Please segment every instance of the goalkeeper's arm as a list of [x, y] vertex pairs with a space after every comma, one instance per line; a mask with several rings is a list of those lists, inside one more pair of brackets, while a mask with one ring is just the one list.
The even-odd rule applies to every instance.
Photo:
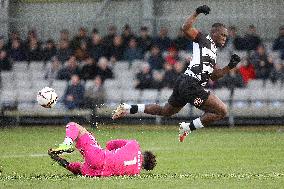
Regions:
[[78, 175], [76, 174], [81, 174], [81, 163], [79, 162], [74, 162], [70, 163], [65, 159], [54, 153], [53, 154], [51, 149], [47, 151], [49, 152], [48, 153], [52, 160], [53, 159], [55, 161], [61, 166], [72, 172], [73, 174]]

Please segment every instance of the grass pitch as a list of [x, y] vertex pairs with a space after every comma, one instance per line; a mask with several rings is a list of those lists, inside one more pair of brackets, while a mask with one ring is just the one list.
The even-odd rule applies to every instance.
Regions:
[[[187, 137], [184, 143], [178, 143], [177, 128], [172, 126], [111, 126], [99, 125], [98, 129], [90, 129], [103, 147], [107, 140], [121, 138], [136, 139], [140, 142], [142, 149], [156, 152], [158, 163], [156, 169], [150, 172], [143, 171], [141, 175], [136, 177], [87, 178], [73, 175], [56, 164], [47, 155], [47, 149], [62, 142], [65, 135], [65, 126], [53, 127], [49, 126], [43, 127], [28, 127], [0, 129], [0, 188], [78, 188], [102, 188], [106, 189], [125, 188], [158, 188], [219, 188], [283, 188], [284, 184], [284, 128], [273, 126], [269, 127], [215, 128], [206, 128], [193, 133]], [[81, 160], [80, 153], [64, 155], [69, 160]]]

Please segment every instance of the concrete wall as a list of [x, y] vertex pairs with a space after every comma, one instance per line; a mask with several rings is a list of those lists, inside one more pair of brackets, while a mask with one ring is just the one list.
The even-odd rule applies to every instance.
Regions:
[[8, 13], [9, 1], [7, 0], [0, 0], [0, 35], [3, 35], [6, 39], [8, 36], [8, 21], [7, 23], [8, 17]]
[[202, 15], [195, 26], [207, 31], [214, 22], [222, 22], [228, 25], [234, 25], [238, 27], [240, 34], [244, 33], [248, 26], [248, 25], [253, 24], [257, 27], [258, 32], [263, 38], [272, 39], [277, 35], [279, 27], [284, 24], [284, 0], [204, 0], [169, 0], [165, 1], [161, 0], [158, 0], [156, 7], [159, 7], [156, 11], [157, 17], [160, 18], [157, 22], [157, 26], [163, 25], [171, 27], [171, 32], [181, 25], [186, 15], [190, 14], [200, 5], [207, 4], [212, 10], [209, 15], [206, 16]]
[[58, 40], [60, 29], [68, 29], [72, 35], [75, 34], [80, 26], [85, 26], [90, 32], [94, 26], [98, 28], [101, 33], [105, 33], [108, 25], [115, 24], [122, 27], [126, 23], [130, 23], [135, 29], [139, 26], [141, 22], [139, 18], [142, 15], [141, 2], [134, 0], [125, 0], [123, 1], [113, 1], [109, 4], [103, 10], [99, 17], [94, 17], [103, 4], [102, 1], [98, 2], [76, 3], [77, 2], [69, 3], [12, 3], [10, 10], [10, 17], [14, 18], [10, 24], [11, 27], [20, 31], [22, 36], [25, 37], [28, 30], [32, 28], [37, 29], [40, 37], [45, 39], [51, 37]]
[[[138, 31], [143, 22], [143, 7], [147, 7], [142, 4], [147, 1], [139, 0], [112, 0], [97, 18], [94, 16], [102, 5], [102, 1], [98, 2], [72, 3], [11, 3], [10, 10], [10, 17], [16, 19], [11, 19], [10, 26], [21, 31], [24, 37], [29, 28], [36, 28], [39, 32], [40, 37], [45, 38], [51, 37], [57, 39], [60, 30], [64, 28], [69, 29], [73, 35], [77, 31], [78, 27], [83, 26], [87, 27], [90, 31], [95, 25], [103, 35], [108, 25], [114, 23], [120, 28], [127, 22], [132, 26], [134, 31]], [[210, 15], [206, 16], [202, 15], [199, 19], [196, 27], [206, 31], [215, 22], [223, 22], [228, 25], [236, 25], [240, 30], [240, 35], [244, 32], [249, 24], [257, 25], [257, 29], [263, 38], [272, 39], [277, 35], [279, 26], [284, 24], [284, 0], [215, 0], [153, 0], [155, 9], [153, 14], [157, 16], [153, 22], [157, 29], [161, 26], [165, 26], [169, 27], [170, 35], [174, 36], [177, 30], [182, 24], [186, 15], [191, 14], [197, 6], [204, 4], [209, 5], [212, 10]]]

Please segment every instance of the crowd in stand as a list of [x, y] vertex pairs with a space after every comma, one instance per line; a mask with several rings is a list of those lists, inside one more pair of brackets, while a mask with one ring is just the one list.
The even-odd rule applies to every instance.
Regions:
[[[59, 41], [55, 42], [52, 38], [44, 42], [39, 39], [35, 30], [29, 31], [26, 40], [21, 39], [19, 33], [15, 32], [11, 33], [7, 42], [0, 35], [0, 70], [12, 70], [12, 62], [23, 61], [31, 62], [34, 61], [42, 61], [46, 63], [46, 72], [44, 78], [52, 82], [54, 79], [70, 81], [65, 93], [63, 101], [68, 109], [76, 108], [84, 105], [82, 99], [86, 97], [89, 102], [96, 99], [103, 103], [104, 92], [103, 84], [106, 79], [115, 78], [112, 69], [117, 63], [127, 62], [130, 69], [134, 60], [145, 60], [137, 71], [135, 82], [135, 88], [140, 89], [152, 88], [156, 89], [160, 89], [164, 87], [172, 88], [177, 77], [185, 70], [191, 59], [192, 45], [192, 41], [186, 38], [181, 30], [178, 31], [176, 37], [172, 39], [168, 35], [168, 30], [164, 27], [160, 28], [157, 36], [151, 36], [147, 27], [141, 27], [138, 36], [133, 32], [130, 26], [126, 24], [119, 35], [117, 28], [113, 25], [109, 26], [107, 34], [103, 35], [94, 27], [90, 36], [85, 28], [79, 28], [78, 33], [71, 39], [68, 30], [61, 30]], [[236, 27], [229, 27], [229, 37], [224, 50], [239, 50], [248, 52], [248, 56], [244, 58], [238, 68], [231, 71], [227, 76], [215, 83], [209, 83], [209, 87], [215, 88], [222, 87], [245, 87], [251, 79], [261, 79], [265, 80], [269, 79], [273, 82], [284, 81], [284, 69], [283, 65], [284, 57], [284, 26], [280, 27], [278, 36], [273, 43], [273, 50], [280, 52], [282, 63], [276, 61], [271, 57], [258, 34], [255, 27], [252, 24], [244, 36], [238, 36]], [[94, 80], [94, 86], [86, 90], [82, 84], [81, 80]]]

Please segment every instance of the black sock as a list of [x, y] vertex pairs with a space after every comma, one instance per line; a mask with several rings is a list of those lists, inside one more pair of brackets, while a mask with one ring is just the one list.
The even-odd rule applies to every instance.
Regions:
[[131, 105], [130, 112], [130, 114], [134, 114], [138, 112], [138, 105]]
[[193, 123], [193, 121], [191, 121], [189, 127], [191, 131], [196, 130], [196, 128]]

